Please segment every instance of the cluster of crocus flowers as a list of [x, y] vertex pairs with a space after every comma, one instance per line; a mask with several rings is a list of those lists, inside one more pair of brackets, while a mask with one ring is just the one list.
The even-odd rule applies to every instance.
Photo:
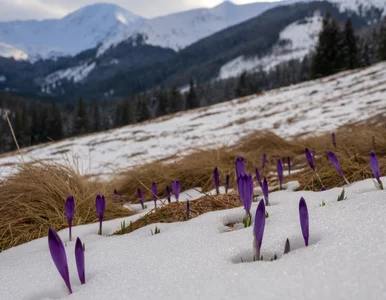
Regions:
[[177, 181], [172, 181], [172, 190], [177, 202], [179, 201], [180, 187], [180, 181], [176, 180]]
[[253, 199], [254, 190], [253, 187], [253, 180], [251, 174], [243, 174], [245, 175], [241, 175], [238, 179], [238, 189], [239, 195], [244, 206], [245, 211], [246, 215], [243, 221], [245, 227], [247, 227], [251, 226], [252, 222], [252, 217], [250, 211]]
[[154, 207], [157, 208], [157, 200], [158, 198], [157, 193], [158, 195], [157, 190], [157, 186], [155, 182], [153, 182], [152, 185], [152, 194], [154, 202]]
[[283, 168], [282, 161], [283, 160], [279, 159], [277, 161], [277, 171], [279, 183], [279, 187], [281, 191], [282, 188], [283, 182]]
[[347, 179], [343, 173], [343, 172], [340, 165], [339, 161], [336, 155], [332, 152], [328, 152], [328, 154], [327, 155], [329, 160], [334, 167], [337, 171], [342, 177], [346, 183], [346, 184], [350, 185], [350, 183]]
[[139, 199], [142, 209], [145, 209], [143, 194], [143, 193], [140, 187], [139, 186], [137, 190], [138, 198]]
[[378, 159], [375, 153], [375, 152], [372, 151], [370, 155], [370, 166], [372, 170], [375, 180], [376, 178], [376, 183], [375, 185], [378, 189], [383, 190], [383, 184], [381, 180], [380, 179], [380, 168]]
[[[68, 265], [66, 253], [65, 248], [62, 241], [56, 231], [50, 226], [48, 233], [48, 244], [50, 253], [53, 261], [59, 273], [63, 279], [68, 289], [69, 293], [72, 293], [71, 283], [70, 282]], [[75, 256], [76, 262], [79, 278], [82, 284], [85, 284], [85, 266], [84, 251], [83, 246], [81, 241], [78, 237], [75, 246]]]
[[260, 260], [261, 257], [260, 252], [264, 233], [266, 216], [264, 201], [262, 200], [261, 200], [258, 205], [255, 216], [255, 219], [253, 231], [254, 239], [253, 243], [254, 255], [254, 260]]
[[220, 178], [218, 169], [217, 166], [214, 170], [213, 175], [215, 188], [216, 190], [216, 194], [218, 195], [221, 193], [219, 192]]
[[74, 215], [75, 209], [75, 202], [73, 196], [69, 196], [66, 201], [65, 206], [65, 214], [68, 222], [69, 228], [69, 239], [71, 242], [72, 238], [72, 223]]
[[99, 221], [99, 235], [102, 235], [102, 224], [104, 216], [106, 205], [106, 203], [104, 195], [97, 195], [95, 203], [96, 209], [96, 213], [98, 217]]
[[300, 224], [305, 244], [307, 247], [309, 243], [309, 218], [307, 206], [305, 199], [302, 196], [299, 202], [299, 212]]

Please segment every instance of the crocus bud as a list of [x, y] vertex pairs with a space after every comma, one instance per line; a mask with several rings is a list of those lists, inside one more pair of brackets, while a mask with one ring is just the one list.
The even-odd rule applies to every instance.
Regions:
[[157, 193], [157, 186], [155, 182], [153, 182], [152, 185], [152, 192], [154, 203], [155, 209], [157, 206], [157, 198], [158, 200]]
[[308, 246], [309, 238], [309, 219], [307, 205], [305, 200], [302, 196], [299, 203], [299, 215], [301, 228], [303, 236], [305, 243], [306, 246]]
[[269, 189], [267, 181], [267, 180], [264, 176], [263, 187], [262, 189], [264, 197], [266, 206], [269, 206]]
[[262, 243], [265, 225], [265, 222], [266, 218], [264, 200], [261, 200], [256, 211], [255, 218], [254, 229], [253, 227], [254, 241], [253, 245], [254, 247], [254, 252], [255, 260], [260, 260], [260, 251]]
[[375, 153], [375, 152], [372, 151], [370, 155], [370, 166], [372, 170], [374, 177], [376, 180], [381, 190], [383, 187], [382, 183], [380, 179], [380, 168], [378, 159]]
[[81, 284], [85, 284], [86, 281], [85, 276], [85, 262], [83, 245], [81, 241], [78, 236], [76, 241], [75, 248], [75, 255], [76, 263], [78, 274]]
[[283, 177], [283, 168], [281, 159], [278, 159], [277, 164], [277, 168], [278, 178], [279, 182], [280, 190], [282, 189]]
[[72, 291], [69, 277], [69, 273], [67, 259], [65, 249], [63, 244], [59, 236], [56, 232], [52, 227], [50, 227], [48, 233], [48, 244], [50, 253], [53, 261], [57, 269], [64, 281], [71, 295]]
[[72, 238], [72, 223], [74, 215], [75, 208], [75, 204], [73, 196], [69, 196], [66, 201], [65, 206], [65, 212], [66, 216], [69, 226], [69, 239], [71, 242]]
[[143, 195], [142, 190], [138, 187], [137, 191], [139, 200], [141, 204], [143, 210], [144, 208], [145, 210]]
[[331, 163], [337, 171], [342, 177], [348, 185], [350, 184], [349, 182], [346, 178], [343, 173], [338, 159], [336, 155], [332, 152], [328, 152], [328, 159], [329, 159]]
[[253, 180], [251, 174], [244, 174], [246, 175], [242, 175], [239, 177], [238, 186], [238, 191], [243, 204], [246, 212], [246, 216], [249, 217], [250, 213], [250, 211], [253, 199]]
[[305, 152], [307, 161], [310, 167], [314, 172], [315, 170], [314, 161], [314, 157], [311, 153], [307, 147], [305, 150]]
[[219, 190], [220, 180], [218, 168], [216, 167], [214, 170], [213, 174], [214, 178], [214, 183], [217, 195], [219, 195]]
[[99, 221], [100, 224], [99, 229], [99, 234], [102, 235], [102, 225], [105, 209], [106, 206], [105, 199], [104, 195], [97, 195], [95, 204], [96, 206], [96, 211]]
[[236, 174], [237, 180], [241, 175], [245, 175], [246, 173], [246, 169], [245, 165], [244, 160], [241, 156], [238, 156], [236, 160]]
[[179, 198], [180, 190], [180, 181], [176, 180], [177, 181], [172, 181], [172, 190], [177, 202], [178, 202]]
[[257, 182], [258, 182], [260, 187], [262, 188], [262, 181], [260, 173], [257, 167], [255, 170], [255, 171]]

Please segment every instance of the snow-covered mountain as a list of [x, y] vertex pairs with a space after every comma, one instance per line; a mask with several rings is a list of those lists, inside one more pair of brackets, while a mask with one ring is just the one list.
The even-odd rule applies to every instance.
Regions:
[[0, 43], [5, 45], [13, 51], [2, 51], [0, 46], [0, 56], [34, 60], [40, 57], [45, 58], [66, 55], [74, 55], [84, 50], [96, 47], [101, 44], [98, 54], [104, 53], [109, 47], [114, 46], [136, 34], [144, 35], [147, 44], [179, 50], [201, 39], [221, 30], [256, 16], [273, 7], [279, 5], [279, 2], [263, 2], [244, 5], [236, 5], [227, 1], [211, 9], [197, 9], [150, 19], [145, 19], [130, 12], [116, 5], [101, 3], [87, 6], [72, 13], [61, 19], [55, 19], [40, 21], [26, 21], [0, 22]]

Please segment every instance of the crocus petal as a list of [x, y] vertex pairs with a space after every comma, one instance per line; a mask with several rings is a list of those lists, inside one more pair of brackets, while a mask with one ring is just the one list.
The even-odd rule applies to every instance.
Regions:
[[259, 171], [257, 167], [255, 170], [256, 178], [258, 182], [260, 187], [262, 188], [263, 185], [262, 182], [261, 176]]
[[305, 200], [303, 197], [300, 199], [299, 206], [299, 215], [301, 228], [303, 236], [305, 243], [306, 246], [308, 246], [309, 236], [309, 219], [307, 205]]
[[172, 181], [172, 189], [173, 193], [175, 196], [178, 202], [180, 191], [180, 183], [177, 179], [176, 181]]
[[238, 188], [239, 194], [245, 209], [247, 216], [248, 214], [249, 216], [253, 198], [253, 180], [251, 174], [246, 174], [244, 175], [239, 177], [238, 186]]
[[246, 173], [246, 169], [245, 165], [244, 160], [241, 156], [238, 156], [236, 160], [236, 178], [238, 179], [241, 175], [245, 175]]
[[81, 241], [78, 236], [76, 241], [75, 248], [75, 256], [78, 274], [81, 284], [85, 284], [85, 262], [84, 251], [83, 246]]
[[332, 164], [339, 174], [340, 174], [347, 184], [350, 184], [346, 178], [343, 173], [338, 159], [336, 155], [332, 152], [328, 152], [328, 158]]
[[137, 191], [139, 200], [141, 204], [143, 210], [144, 208], [144, 203], [142, 190], [138, 187]]
[[260, 261], [260, 251], [262, 243], [265, 225], [266, 216], [264, 200], [261, 200], [257, 208], [255, 216], [254, 229], [253, 227], [254, 240], [255, 258]]
[[264, 171], [267, 158], [266, 152], [265, 154], [264, 152], [262, 159], [262, 170]]
[[52, 227], [50, 227], [48, 233], [48, 244], [51, 256], [57, 269], [64, 281], [70, 293], [72, 293], [71, 285], [70, 283], [68, 266], [66, 254], [64, 246], [60, 238], [56, 232]]
[[281, 159], [278, 159], [277, 164], [277, 170], [278, 176], [280, 187], [281, 188], [282, 188], [283, 178], [283, 168]]
[[66, 216], [69, 226], [69, 239], [71, 242], [72, 238], [72, 223], [74, 215], [75, 208], [75, 204], [73, 196], [69, 196], [66, 201], [65, 206], [65, 212]]
[[269, 204], [269, 189], [268, 185], [267, 180], [264, 176], [263, 187], [264, 188], [262, 188], [265, 201], [266, 206], [270, 205]]
[[104, 195], [97, 195], [96, 200], [96, 212], [100, 222], [102, 221], [104, 216], [106, 204]]
[[214, 178], [214, 182], [216, 190], [218, 190], [219, 189], [220, 181], [218, 168], [216, 167], [214, 170], [213, 174]]
[[381, 184], [380, 175], [380, 171], [379, 162], [377, 157], [375, 153], [375, 152], [372, 151], [370, 155], [370, 166], [371, 168], [375, 179], [377, 180], [378, 184]]
[[157, 186], [155, 182], [153, 182], [152, 185], [152, 193], [154, 201], [156, 201], [158, 197], [156, 196], [158, 195], [157, 190]]
[[314, 161], [314, 157], [310, 152], [308, 148], [305, 149], [306, 158], [311, 169], [315, 171]]

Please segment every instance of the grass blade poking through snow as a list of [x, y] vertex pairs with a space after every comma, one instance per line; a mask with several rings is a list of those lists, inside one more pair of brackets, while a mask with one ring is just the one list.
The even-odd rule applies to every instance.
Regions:
[[375, 180], [376, 178], [377, 184], [375, 184], [378, 189], [383, 190], [383, 184], [381, 180], [380, 179], [380, 171], [379, 162], [375, 152], [372, 151], [370, 155], [370, 166], [372, 170]]
[[286, 254], [290, 252], [290, 243], [288, 237], [285, 244], [284, 253], [285, 254]]
[[188, 199], [186, 202], [186, 216], [187, 220], [189, 220], [190, 214], [190, 202]]
[[102, 235], [102, 224], [105, 210], [106, 206], [105, 199], [104, 195], [97, 195], [95, 204], [96, 206], [96, 211], [99, 221], [99, 235]]
[[283, 178], [283, 168], [282, 161], [283, 160], [279, 159], [277, 161], [277, 171], [278, 175], [279, 185], [280, 190], [282, 190]]
[[301, 228], [303, 236], [305, 243], [306, 246], [308, 246], [309, 238], [309, 218], [307, 206], [305, 199], [302, 196], [299, 203], [299, 215]]
[[266, 206], [269, 206], [269, 189], [267, 181], [268, 180], [264, 177], [263, 185], [262, 189], [265, 201]]
[[254, 252], [254, 260], [260, 260], [261, 256], [260, 255], [260, 251], [262, 243], [265, 225], [265, 221], [266, 217], [265, 212], [265, 207], [264, 202], [265, 201], [261, 200], [257, 208], [255, 216], [254, 228], [253, 229], [254, 240], [253, 244]]
[[76, 263], [78, 274], [81, 284], [85, 284], [86, 281], [85, 276], [85, 263], [84, 250], [83, 245], [81, 241], [78, 236], [76, 241], [75, 248], [75, 255]]
[[251, 226], [252, 222], [252, 217], [250, 211], [253, 199], [253, 192], [254, 194], [253, 185], [253, 180], [251, 174], [246, 174], [241, 176], [240, 176], [238, 180], [238, 190], [242, 203], [243, 203], [246, 215], [243, 220], [244, 226], [244, 227], [248, 227]]
[[243, 157], [239, 156], [238, 156], [236, 160], [235, 166], [236, 170], [236, 177], [238, 181], [239, 177], [246, 174], [246, 169]]
[[180, 187], [180, 183], [177, 179], [176, 181], [172, 181], [172, 190], [177, 202], [179, 201]]
[[75, 208], [75, 204], [73, 196], [69, 196], [66, 201], [65, 206], [65, 212], [66, 216], [69, 226], [69, 239], [71, 242], [72, 238], [72, 223], [74, 215]]
[[154, 207], [157, 208], [157, 198], [158, 200], [157, 193], [157, 186], [155, 182], [153, 182], [152, 185], [152, 192], [154, 203]]
[[141, 189], [141, 188], [138, 187], [137, 191], [139, 200], [143, 210], [144, 209], [145, 209], [144, 201], [143, 197], [143, 193]]
[[52, 227], [50, 227], [48, 233], [48, 243], [51, 256], [57, 269], [64, 281], [71, 295], [72, 291], [69, 277], [69, 273], [67, 259], [65, 249], [63, 244], [59, 236], [56, 232]]
[[220, 192], [219, 191], [220, 180], [218, 168], [216, 167], [214, 170], [213, 174], [214, 178], [214, 183], [216, 191], [216, 193], [218, 196]]
[[350, 184], [350, 183], [346, 178], [343, 173], [338, 159], [334, 152], [328, 152], [328, 158], [331, 163], [337, 171], [342, 177], [349, 186]]

